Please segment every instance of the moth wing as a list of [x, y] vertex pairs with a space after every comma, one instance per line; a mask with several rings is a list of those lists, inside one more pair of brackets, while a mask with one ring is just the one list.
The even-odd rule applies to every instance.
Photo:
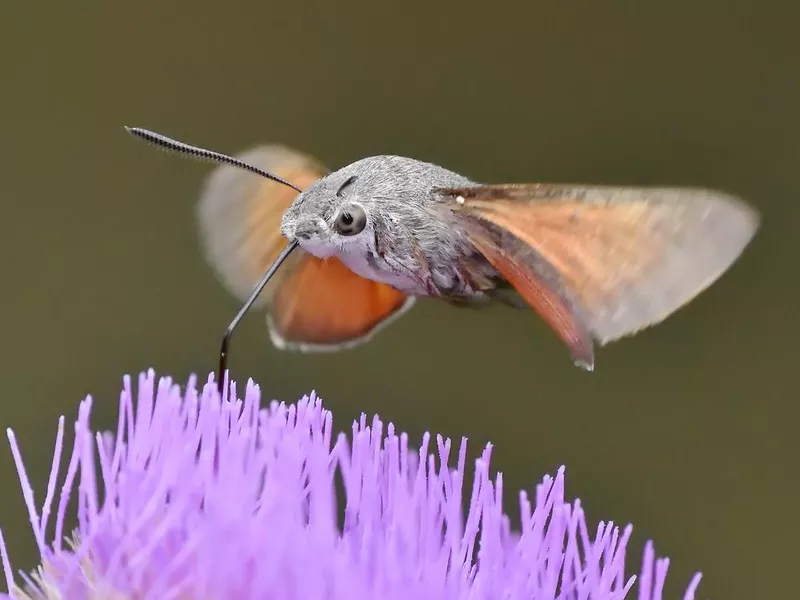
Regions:
[[328, 351], [354, 347], [367, 341], [413, 306], [415, 299], [390, 286], [362, 278], [354, 273], [336, 258], [323, 260], [308, 255], [308, 259], [300, 262], [276, 292], [268, 319], [272, 341], [277, 347], [306, 351]]
[[660, 322], [708, 287], [730, 267], [753, 237], [759, 225], [759, 215], [742, 200], [718, 191], [689, 188], [646, 188], [525, 184], [439, 189], [437, 194], [452, 201], [454, 211], [467, 217], [467, 229], [478, 249], [563, 338], [580, 362], [592, 357], [590, 337], [604, 344]]
[[[335, 258], [322, 260], [297, 247], [265, 289], [254, 306], [267, 309], [267, 321], [273, 343], [280, 348], [313, 351], [333, 350], [366, 341], [384, 325], [412, 306], [414, 300], [391, 287], [359, 277]], [[226, 289], [242, 301], [249, 297], [257, 282], [287, 243], [280, 231], [282, 215], [299, 194], [293, 189], [231, 166], [223, 165], [215, 169], [205, 182], [197, 206], [197, 218], [202, 248], [206, 259]], [[312, 157], [281, 145], [265, 145], [240, 153], [237, 158], [270, 171], [304, 189], [328, 173], [328, 169]]]
[[[204, 183], [196, 208], [201, 245], [206, 259], [225, 288], [242, 302], [249, 297], [258, 281], [288, 241], [280, 233], [281, 216], [299, 194], [293, 189], [232, 166], [224, 165], [214, 169]], [[311, 157], [281, 145], [265, 145], [251, 149], [235, 157], [270, 171], [304, 189], [326, 174], [328, 170]], [[282, 268], [265, 288], [254, 306], [262, 308], [269, 306], [275, 291], [300, 262], [306, 260], [308, 254], [299, 248], [291, 254]]]

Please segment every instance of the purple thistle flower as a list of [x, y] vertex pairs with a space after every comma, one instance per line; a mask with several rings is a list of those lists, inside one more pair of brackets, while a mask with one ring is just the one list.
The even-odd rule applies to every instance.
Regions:
[[[365, 416], [352, 426], [352, 435], [333, 436], [332, 416], [313, 394], [292, 405], [274, 402], [262, 409], [259, 388], [249, 381], [243, 400], [221, 402], [212, 379], [199, 391], [193, 378], [184, 391], [169, 378], [156, 379], [152, 371], [140, 376], [136, 404], [130, 378], [125, 377], [116, 436], [92, 432], [90, 425], [91, 397], [81, 403], [75, 428], [75, 441], [57, 504], [56, 497], [65, 422], [60, 418], [54, 460], [42, 509], [38, 510], [13, 432], [8, 432], [42, 565], [16, 585], [8, 554], [0, 534], [0, 557], [11, 594], [0, 598], [61, 600], [228, 599], [304, 600], [577, 599], [630, 599], [635, 577], [625, 575], [625, 550], [632, 529], [601, 522], [591, 534], [579, 502], [565, 502], [563, 468], [537, 486], [532, 499], [520, 492], [521, 531], [513, 532], [502, 509], [503, 475], [489, 476], [490, 445], [476, 462], [470, 489], [465, 489], [466, 439], [454, 453], [450, 440], [424, 435], [418, 451], [409, 447], [407, 436], [375, 417], [369, 425]], [[660, 600], [669, 560], [656, 558], [651, 543], [646, 544], [637, 600]], [[64, 543], [65, 511], [71, 493], [78, 496], [78, 528], [68, 543]], [[337, 523], [335, 476], [343, 479], [345, 495], [343, 527]], [[701, 577], [694, 576], [683, 599], [691, 600]], [[52, 542], [46, 538], [53, 515]], [[465, 519], [461, 502], [470, 506]], [[103, 485], [95, 480], [98, 466]]]

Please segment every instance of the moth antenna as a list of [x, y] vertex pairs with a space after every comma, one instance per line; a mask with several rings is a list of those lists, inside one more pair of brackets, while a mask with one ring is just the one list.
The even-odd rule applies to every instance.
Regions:
[[187, 144], [170, 138], [161, 134], [142, 128], [125, 126], [126, 131], [132, 135], [139, 138], [164, 150], [189, 156], [198, 160], [226, 164], [240, 168], [291, 188], [299, 192], [303, 191], [293, 184], [269, 172], [227, 155], [203, 148]]

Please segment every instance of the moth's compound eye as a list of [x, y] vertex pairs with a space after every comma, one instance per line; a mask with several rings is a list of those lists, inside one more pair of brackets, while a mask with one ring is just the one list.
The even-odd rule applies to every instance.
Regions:
[[345, 207], [339, 212], [333, 226], [337, 234], [344, 236], [352, 236], [357, 234], [364, 230], [367, 221], [367, 217], [365, 211], [361, 206], [353, 204]]

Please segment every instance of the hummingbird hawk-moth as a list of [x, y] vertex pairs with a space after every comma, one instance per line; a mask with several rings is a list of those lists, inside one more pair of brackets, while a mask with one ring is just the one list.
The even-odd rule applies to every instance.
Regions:
[[440, 166], [401, 156], [371, 156], [332, 172], [312, 156], [278, 145], [260, 146], [235, 157], [192, 146], [144, 129], [126, 128], [130, 133], [163, 148], [222, 164], [209, 176], [196, 207], [204, 255], [228, 291], [245, 302], [223, 339], [218, 384], [223, 386], [229, 337], [242, 316], [254, 305], [265, 309], [271, 341], [279, 348], [307, 351], [334, 351], [364, 343], [412, 307], [417, 297], [431, 297], [466, 305], [496, 301], [534, 308], [562, 340], [575, 363], [590, 371], [594, 366], [594, 343], [605, 344], [660, 322], [703, 291], [727, 270], [754, 236], [760, 222], [758, 213], [741, 199], [719, 191], [695, 188], [601, 186], [535, 183], [489, 185], [478, 183]]

